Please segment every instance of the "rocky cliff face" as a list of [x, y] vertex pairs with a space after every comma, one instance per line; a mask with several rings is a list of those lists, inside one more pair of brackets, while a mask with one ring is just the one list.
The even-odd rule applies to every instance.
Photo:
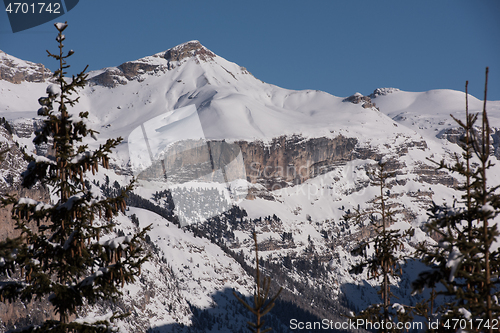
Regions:
[[[125, 85], [132, 80], [141, 80], [143, 79], [139, 76], [143, 74], [154, 75], [154, 74], [171, 70], [182, 64], [185, 59], [193, 57], [199, 62], [212, 60], [216, 55], [212, 52], [203, 46], [197, 41], [191, 41], [157, 54], [134, 61], [126, 62], [116, 67], [107, 68], [100, 74], [93, 77], [89, 80], [91, 84], [96, 84], [108, 87], [115, 87], [118, 85]], [[163, 59], [167, 61], [158, 63], [156, 59]]]
[[[465, 133], [463, 129], [459, 127], [450, 128], [439, 132], [436, 136], [441, 139], [445, 139], [455, 144], [460, 145], [464, 142], [465, 138], [464, 133]], [[492, 127], [490, 134], [490, 141], [491, 145], [490, 149], [494, 152], [493, 154], [500, 160], [500, 129]], [[479, 128], [478, 131], [479, 134]]]
[[49, 69], [45, 68], [43, 64], [36, 64], [32, 62], [21, 60], [7, 54], [0, 50], [0, 80], [4, 80], [13, 83], [18, 84], [24, 81], [33, 82], [44, 82], [52, 77], [52, 73]]
[[20, 171], [25, 169], [27, 165], [27, 161], [24, 161], [23, 155], [18, 146], [13, 140], [11, 135], [4, 126], [0, 126], [0, 138], [2, 139], [0, 142], [0, 150], [5, 151], [0, 162], [0, 192], [3, 193], [11, 191], [19, 186], [21, 180]]
[[[356, 138], [349, 138], [341, 135], [334, 138], [306, 138], [297, 135], [277, 137], [268, 142], [256, 141], [238, 141], [231, 143], [223, 141], [182, 141], [172, 145], [162, 157], [138, 175], [139, 179], [167, 180], [176, 183], [182, 183], [194, 180], [222, 183], [244, 178], [252, 184], [262, 185], [265, 191], [255, 191], [258, 186], [250, 190], [250, 199], [256, 195], [271, 198], [266, 192], [304, 183], [308, 180], [327, 173], [356, 160], [379, 160], [384, 156], [376, 147], [360, 146]], [[419, 141], [406, 141], [390, 148], [397, 154], [387, 160], [386, 170], [400, 177], [387, 185], [404, 185], [407, 181], [403, 176], [407, 175], [409, 167], [416, 180], [431, 185], [439, 184], [454, 187], [458, 185], [457, 180], [445, 172], [423, 163], [417, 163], [413, 166], [409, 166], [401, 160], [411, 149], [428, 150], [427, 143], [423, 139]], [[19, 183], [20, 177], [17, 171], [25, 167], [19, 149], [11, 140], [11, 145], [16, 152], [4, 161], [1, 167], [4, 171], [4, 188], [11, 183]], [[21, 138], [30, 138], [41, 125], [38, 121], [22, 121], [12, 125], [13, 134]], [[460, 132], [449, 130], [441, 136], [455, 143], [459, 142]], [[43, 155], [47, 154], [47, 145], [35, 146], [37, 154]], [[357, 183], [350, 191], [358, 191], [369, 183]], [[498, 152], [497, 132], [493, 131], [492, 142]], [[363, 168], [368, 175], [374, 171], [372, 166], [368, 163]], [[4, 127], [0, 127], [4, 137], [9, 135]], [[127, 174], [131, 171], [123, 170]]]
[[348, 138], [341, 136], [334, 138], [318, 138], [306, 139], [299, 136], [285, 137], [274, 138], [270, 143], [241, 141], [237, 143], [243, 152], [247, 177], [250, 182], [263, 184], [267, 189], [271, 190], [302, 183], [308, 179], [330, 171], [334, 166], [352, 159], [357, 140], [353, 138]]
[[[242, 175], [251, 183], [264, 185], [268, 190], [273, 190], [302, 183], [306, 180], [327, 172], [340, 163], [352, 160], [357, 139], [340, 136], [336, 138], [318, 138], [306, 139], [300, 136], [283, 136], [266, 143], [259, 141], [240, 141], [232, 143], [227, 143], [223, 141], [211, 141], [207, 143], [199, 141], [185, 141], [177, 143], [170, 147], [165, 157], [140, 174], [140, 179], [157, 179], [166, 178], [172, 181], [180, 183], [196, 179], [202, 179], [208, 181], [230, 181]], [[231, 168], [225, 168], [226, 179], [217, 179], [214, 172], [221, 169], [232, 162]], [[243, 160], [237, 160], [239, 156]]]
[[[347, 164], [357, 160], [378, 161], [384, 156], [375, 148], [359, 147], [357, 139], [340, 136], [333, 138], [313, 138], [307, 139], [300, 136], [282, 136], [269, 142], [253, 141], [239, 141], [232, 143], [221, 141], [182, 141], [171, 146], [165, 157], [157, 161], [139, 175], [140, 179], [148, 180], [154, 179], [158, 181], [166, 180], [176, 183], [183, 183], [194, 180], [224, 183], [243, 178], [255, 186], [250, 186], [247, 199], [258, 197], [275, 200], [269, 192], [301, 184], [306, 181], [340, 168], [346, 168]], [[389, 189], [395, 186], [404, 186], [408, 180], [408, 170], [412, 170], [411, 177], [418, 182], [433, 185], [439, 184], [456, 188], [458, 181], [447, 173], [421, 162], [411, 166], [399, 159], [409, 153], [409, 149], [427, 150], [425, 141], [410, 141], [393, 148], [398, 153], [386, 161], [386, 171], [394, 174], [387, 184]], [[393, 194], [395, 198], [399, 195], [409, 195], [416, 201], [421, 201], [423, 206], [431, 202], [432, 192], [423, 192]], [[345, 191], [345, 196], [360, 191], [370, 185], [369, 179], [353, 182]], [[358, 171], [371, 176], [376, 170], [372, 164], [364, 162]], [[403, 214], [409, 218], [415, 217], [415, 213], [407, 210]], [[220, 173], [223, 168], [225, 173]], [[225, 167], [231, 163], [231, 167]]]

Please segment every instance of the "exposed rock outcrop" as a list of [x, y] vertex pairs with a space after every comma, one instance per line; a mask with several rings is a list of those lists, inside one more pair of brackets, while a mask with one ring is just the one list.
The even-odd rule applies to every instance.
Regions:
[[155, 73], [160, 70], [166, 70], [164, 66], [149, 64], [150, 63], [139, 61], [128, 62], [124, 63], [117, 67], [107, 68], [100, 74], [93, 77], [88, 81], [92, 84], [96, 84], [108, 87], [115, 87], [120, 84], [125, 85], [130, 81], [135, 79], [140, 80], [139, 75], [149, 73]]
[[368, 97], [372, 98], [372, 99], [377, 97], [378, 96], [384, 96], [388, 94], [400, 91], [400, 89], [394, 88], [376, 88], [373, 93], [368, 96]]
[[189, 57], [198, 57], [199, 60], [206, 61], [212, 60], [215, 56], [215, 54], [203, 46], [199, 41], [196, 40], [194, 41], [187, 42], [165, 51], [163, 57], [170, 62], [177, 62]]
[[[158, 53], [150, 57], [146, 57], [135, 61], [126, 62], [116, 67], [105, 68], [102, 73], [93, 77], [88, 81], [92, 84], [96, 84], [108, 87], [114, 87], [121, 84], [124, 85], [133, 80], [141, 80], [140, 75], [145, 74], [153, 74], [170, 70], [178, 66], [187, 58], [194, 58], [198, 61], [211, 61], [216, 55], [202, 45], [197, 41], [192, 41], [182, 44], [163, 52]], [[153, 58], [162, 58], [168, 61], [164, 64], [150, 63]]]
[[[41, 129], [44, 123], [43, 119], [33, 119], [21, 118], [10, 124], [12, 133], [13, 134], [20, 138], [30, 138], [34, 135], [35, 131], [37, 131]], [[35, 146], [36, 151], [35, 151], [37, 155], [41, 155], [45, 156], [48, 152], [49, 148], [52, 144], [52, 138], [48, 138], [48, 143], [43, 143]]]
[[21, 60], [11, 56], [0, 50], [0, 80], [4, 80], [15, 84], [19, 84], [24, 81], [33, 82], [44, 82], [52, 77], [52, 73], [49, 69], [45, 68], [43, 64], [37, 64], [32, 62]]
[[[12, 139], [12, 137], [4, 126], [0, 126], [0, 137], [3, 139], [0, 145], [0, 150], [5, 151], [0, 162], [0, 193], [5, 193], [11, 191], [19, 186], [21, 180], [20, 175], [20, 171], [25, 169], [28, 163], [24, 160], [23, 155], [16, 143]], [[0, 216], [0, 221], [4, 219]]]
[[357, 143], [357, 139], [340, 136], [333, 138], [319, 138], [305, 139], [300, 136], [289, 137], [283, 136], [273, 139], [270, 143], [237, 141], [242, 150], [248, 180], [253, 183], [261, 183], [269, 189], [274, 189], [302, 183], [308, 179], [330, 171], [335, 165], [352, 159], [352, 155]]
[[[259, 196], [273, 201], [273, 197], [267, 191], [275, 190], [303, 183], [307, 180], [331, 171], [353, 160], [380, 160], [384, 155], [375, 149], [357, 147], [358, 139], [341, 136], [334, 138], [315, 138], [307, 139], [300, 136], [283, 136], [266, 143], [259, 141], [240, 141], [232, 143], [213, 141], [206, 143], [199, 141], [182, 141], [170, 147], [166, 158], [158, 161], [138, 176], [143, 179], [166, 179], [177, 183], [181, 183], [197, 179], [215, 182], [229, 182], [245, 175], [249, 183], [263, 185], [264, 191], [253, 188], [249, 189], [250, 197]], [[457, 187], [457, 180], [445, 172], [424, 164], [419, 164], [413, 171], [420, 182]], [[425, 141], [411, 141], [394, 148], [397, 155], [387, 160], [386, 171], [391, 172], [396, 176], [404, 176], [408, 166], [397, 159], [408, 153], [409, 149], [415, 148], [424, 150], [428, 148]], [[403, 185], [407, 182], [404, 177], [387, 183], [389, 188], [395, 185]], [[350, 188], [351, 192], [358, 191], [370, 184], [360, 183], [356, 187]], [[368, 163], [364, 169], [369, 175], [374, 171], [374, 167]], [[232, 168], [225, 168], [226, 175], [220, 172], [223, 167], [233, 161]], [[236, 160], [241, 151], [242, 160]]]
[[356, 93], [344, 99], [343, 102], [350, 102], [354, 104], [361, 104], [363, 108], [374, 108], [376, 107], [375, 102], [374, 104], [369, 96], [364, 96], [360, 93]]
[[[217, 181], [212, 171], [219, 170], [224, 166], [236, 160], [241, 151], [247, 180], [253, 183], [259, 183], [270, 189], [274, 189], [302, 183], [306, 180], [329, 171], [339, 162], [351, 160], [353, 151], [357, 143], [356, 139], [340, 136], [336, 138], [319, 138], [305, 139], [300, 136], [284, 137], [276, 138], [269, 143], [240, 141], [233, 143], [227, 143], [223, 141], [214, 141], [202, 144], [198, 141], [183, 141], [170, 147], [166, 158], [141, 173], [140, 178], [162, 178], [165, 173], [169, 179], [178, 182], [182, 182], [200, 178], [210, 181]], [[233, 179], [242, 173], [242, 167], [225, 168], [229, 173], [224, 176], [229, 179]]]
[[[439, 132], [436, 136], [441, 139], [445, 139], [452, 143], [459, 145], [462, 145], [462, 143], [465, 138], [465, 132], [463, 128], [457, 127], [452, 128], [448, 128]], [[490, 137], [490, 150], [494, 152], [493, 155], [498, 159], [500, 159], [500, 129], [496, 128], [491, 128]], [[478, 134], [480, 129], [477, 128]]]

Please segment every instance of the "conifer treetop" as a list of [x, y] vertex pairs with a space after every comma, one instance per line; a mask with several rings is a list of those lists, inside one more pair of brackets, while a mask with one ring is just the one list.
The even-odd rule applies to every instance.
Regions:
[[[126, 193], [132, 189], [133, 181], [116, 197], [105, 198], [92, 192], [85, 184], [85, 179], [99, 172], [99, 166], [109, 168], [109, 154], [123, 139], [109, 139], [93, 151], [81, 141], [86, 137], [95, 133], [85, 125], [88, 112], [81, 112], [75, 118], [67, 110], [79, 101], [77, 89], [85, 85], [87, 75], [84, 70], [70, 80], [65, 80], [66, 60], [73, 52], [63, 53], [64, 31], [68, 24], [56, 23], [59, 54], [53, 54], [48, 51], [49, 56], [59, 61], [59, 68], [54, 74], [58, 86], [48, 86], [47, 96], [39, 99], [41, 107], [37, 113], [46, 117], [43, 127], [36, 134], [35, 143], [47, 142], [52, 145], [46, 157], [25, 155], [30, 162], [23, 176], [22, 186], [30, 187], [39, 182], [51, 191], [55, 199], [51, 202], [41, 202], [28, 198], [12, 198], [2, 199], [3, 205], [12, 204], [12, 217], [21, 233], [20, 237], [0, 242], [0, 256], [5, 259], [5, 264], [0, 266], [0, 273], [9, 280], [0, 284], [0, 300], [7, 301], [20, 300], [24, 302], [47, 299], [60, 319], [47, 321], [38, 326], [27, 327], [21, 332], [105, 332], [111, 329], [110, 321], [123, 317], [123, 313], [113, 313], [98, 320], [78, 318], [79, 313], [86, 306], [95, 304], [101, 300], [111, 300], [120, 296], [120, 289], [124, 284], [133, 282], [140, 273], [140, 267], [149, 258], [141, 244], [149, 227], [123, 237], [116, 237], [112, 232], [114, 226], [113, 219], [121, 210], [124, 214]], [[14, 279], [15, 273], [20, 274], [21, 279]]]
[[475, 125], [479, 118], [479, 114], [469, 114], [467, 94], [468, 82], [466, 82], [466, 120], [459, 120], [452, 116], [463, 130], [464, 134], [461, 144], [463, 151], [462, 155], [456, 155], [454, 163], [449, 164], [444, 161], [434, 162], [440, 168], [462, 176], [465, 180], [459, 188], [463, 195], [450, 204], [434, 204], [429, 210], [430, 219], [425, 226], [428, 233], [440, 241], [434, 245], [422, 243], [417, 248], [417, 253], [431, 269], [422, 273], [413, 285], [414, 291], [421, 291], [425, 288], [433, 288], [432, 304], [435, 297], [446, 297], [445, 304], [436, 309], [424, 310], [434, 316], [442, 315], [442, 322], [459, 318], [472, 322], [474, 327], [467, 326], [467, 331], [496, 332], [494, 323], [500, 316], [500, 305], [498, 301], [500, 294], [500, 250], [492, 246], [494, 241], [499, 239], [500, 233], [495, 220], [500, 213], [500, 197], [498, 193], [499, 185], [491, 186], [487, 180], [488, 171], [493, 165], [490, 152], [490, 128], [486, 109], [488, 72], [488, 67], [486, 71], [485, 92], [480, 126]]

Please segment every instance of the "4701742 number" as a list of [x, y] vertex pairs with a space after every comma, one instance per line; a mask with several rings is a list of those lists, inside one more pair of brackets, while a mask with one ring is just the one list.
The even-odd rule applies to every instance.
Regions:
[[491, 324], [489, 320], [477, 319], [447, 319], [443, 326], [448, 329], [454, 329], [452, 330], [463, 329], [491, 329], [498, 330], [499, 326], [499, 319], [492, 319]]
[[48, 13], [55, 14], [61, 14], [61, 4], [57, 2], [51, 3], [47, 3], [43, 2], [35, 3], [10, 2], [6, 7], [6, 11], [10, 14], [44, 14]]

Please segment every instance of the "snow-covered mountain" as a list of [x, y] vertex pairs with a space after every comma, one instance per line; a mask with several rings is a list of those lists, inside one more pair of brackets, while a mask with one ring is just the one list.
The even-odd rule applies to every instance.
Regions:
[[[126, 139], [113, 156], [113, 170], [94, 177], [92, 186], [104, 193], [127, 182], [134, 174], [134, 157], [163, 161], [163, 169], [153, 163], [140, 175], [135, 194], [135, 206], [119, 219], [121, 233], [133, 229], [132, 213], [145, 225], [152, 221], [155, 227], [150, 234], [150, 246], [156, 251], [153, 261], [147, 268], [141, 281], [127, 287], [122, 307], [133, 314], [122, 326], [123, 330], [138, 331], [156, 327], [157, 331], [207, 331], [196, 321], [206, 317], [214, 325], [211, 330], [237, 332], [246, 320], [232, 296], [233, 289], [248, 295], [252, 292], [251, 270], [253, 254], [252, 231], [257, 232], [265, 269], [285, 290], [282, 303], [277, 305], [272, 318], [274, 330], [288, 331], [287, 313], [294, 309], [296, 315], [339, 320], [341, 314], [364, 307], [377, 299], [373, 280], [365, 281], [366, 275], [351, 275], [348, 270], [356, 260], [349, 252], [359, 240], [370, 236], [370, 229], [344, 222], [343, 215], [358, 207], [364, 208], [377, 194], [371, 174], [380, 159], [385, 158], [389, 170], [395, 173], [389, 182], [389, 191], [398, 221], [393, 228], [415, 228], [415, 235], [405, 240], [405, 252], [410, 253], [415, 243], [429, 238], [420, 228], [427, 218], [426, 211], [432, 201], [453, 200], [460, 179], [436, 168], [430, 160], [449, 159], [461, 150], [456, 143], [461, 133], [450, 115], [465, 119], [465, 93], [449, 90], [406, 92], [391, 88], [377, 89], [367, 97], [357, 93], [347, 97], [337, 97], [321, 91], [293, 91], [262, 82], [244, 68], [215, 54], [196, 41], [190, 41], [163, 52], [113, 67], [90, 72], [88, 85], [80, 92], [81, 99], [71, 112], [90, 111], [89, 124], [100, 133], [97, 140], [89, 140], [88, 145], [97, 145], [108, 138], [121, 136]], [[0, 76], [0, 117], [5, 117], [12, 128], [12, 138], [29, 151], [43, 153], [44, 148], [32, 146], [33, 131], [39, 124], [37, 99], [45, 94], [49, 79], [6, 81]], [[28, 77], [38, 66], [1, 53], [0, 68], [9, 68], [10, 77]], [[495, 156], [500, 159], [500, 101], [487, 101]], [[395, 294], [409, 303], [416, 302], [410, 295], [409, 285], [419, 267], [418, 262], [409, 262]], [[469, 95], [469, 109], [472, 113], [481, 111], [484, 102]], [[500, 184], [500, 171], [497, 165], [489, 178], [492, 184]], [[189, 226], [182, 229], [168, 221], [173, 216]], [[147, 139], [140, 152], [131, 143]], [[163, 147], [152, 153], [153, 138], [160, 137], [154, 147]]]

